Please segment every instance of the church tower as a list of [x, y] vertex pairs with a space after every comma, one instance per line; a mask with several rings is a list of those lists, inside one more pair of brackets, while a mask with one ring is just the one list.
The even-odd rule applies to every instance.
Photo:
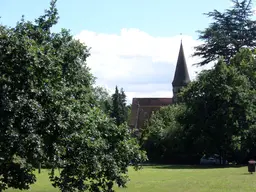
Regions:
[[177, 95], [179, 91], [189, 83], [190, 83], [190, 79], [188, 71], [186, 62], [183, 48], [182, 41], [181, 41], [179, 53], [177, 62], [176, 67], [174, 78], [172, 83], [173, 89], [173, 102], [176, 103], [177, 101]]

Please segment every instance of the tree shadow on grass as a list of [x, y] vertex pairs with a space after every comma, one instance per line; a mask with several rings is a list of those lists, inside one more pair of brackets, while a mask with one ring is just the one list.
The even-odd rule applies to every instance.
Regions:
[[219, 169], [228, 168], [238, 168], [246, 166], [244, 165], [167, 165], [151, 164], [146, 164], [148, 165], [143, 165], [143, 167], [151, 167], [157, 169], [214, 169], [221, 168]]
[[255, 175], [253, 174], [252, 174], [248, 172], [249, 173], [242, 173], [242, 175]]

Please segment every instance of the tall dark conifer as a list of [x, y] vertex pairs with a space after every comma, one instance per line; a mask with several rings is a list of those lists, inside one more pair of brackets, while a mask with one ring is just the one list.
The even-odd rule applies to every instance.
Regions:
[[127, 121], [128, 117], [128, 110], [126, 104], [126, 96], [122, 87], [119, 93], [119, 91], [117, 86], [116, 85], [115, 92], [112, 96], [112, 104], [111, 117], [115, 119], [118, 126]]
[[126, 105], [126, 96], [124, 91], [122, 87], [120, 93], [120, 98], [121, 114], [121, 122], [123, 122], [127, 121], [128, 117], [128, 109]]
[[120, 115], [120, 108], [121, 110], [119, 99], [120, 101], [119, 95], [119, 91], [117, 86], [116, 85], [115, 92], [112, 96], [112, 104], [111, 117], [115, 119], [117, 125], [119, 126], [121, 124]]

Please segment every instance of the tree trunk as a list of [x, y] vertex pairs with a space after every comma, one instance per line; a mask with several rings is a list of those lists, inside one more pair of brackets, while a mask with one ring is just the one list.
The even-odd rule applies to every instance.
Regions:
[[222, 159], [221, 161], [222, 157], [222, 151], [223, 150], [219, 149], [219, 161], [221, 166], [222, 164]]
[[40, 175], [41, 171], [41, 163], [39, 163], [38, 166], [38, 172]]

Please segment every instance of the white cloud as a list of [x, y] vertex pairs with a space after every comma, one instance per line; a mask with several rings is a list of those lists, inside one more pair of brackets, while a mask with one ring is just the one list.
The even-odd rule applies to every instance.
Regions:
[[[171, 83], [173, 79], [175, 69], [179, 50], [181, 37], [180, 36], [164, 37], [154, 37], [138, 29], [122, 29], [120, 34], [109, 34], [97, 33], [85, 30], [80, 33], [75, 37], [91, 48], [91, 55], [88, 59], [88, 64], [92, 72], [97, 78], [96, 83], [107, 88], [108, 89], [113, 90], [116, 85], [119, 87], [123, 87], [130, 103], [133, 97], [172, 97], [172, 87]], [[191, 65], [199, 61], [198, 58], [192, 58], [193, 48], [194, 46], [199, 44], [200, 42], [187, 35], [183, 35], [182, 40], [190, 76], [191, 80], [196, 77], [196, 72], [202, 69]], [[207, 66], [203, 68], [208, 68], [211, 66]]]

